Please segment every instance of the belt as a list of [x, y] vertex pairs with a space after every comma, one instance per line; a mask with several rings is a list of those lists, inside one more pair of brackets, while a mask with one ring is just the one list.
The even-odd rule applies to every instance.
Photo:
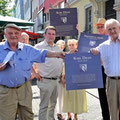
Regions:
[[17, 89], [21, 87], [22, 85], [14, 87], [9, 87], [5, 85], [0, 85], [6, 88]]
[[57, 80], [57, 78], [51, 77], [52, 78], [47, 77], [43, 77], [41, 78], [53, 80]]
[[116, 80], [120, 79], [120, 76], [115, 76], [117, 77], [108, 77], [111, 79], [116, 79]]

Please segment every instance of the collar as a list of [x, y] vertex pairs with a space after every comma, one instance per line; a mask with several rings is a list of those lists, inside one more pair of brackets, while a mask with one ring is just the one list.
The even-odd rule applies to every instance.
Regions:
[[120, 33], [117, 40], [120, 42]]
[[[23, 43], [18, 42], [18, 44], [17, 48], [20, 50], [22, 50], [24, 45]], [[4, 45], [4, 49], [11, 49], [9, 46], [8, 41], [6, 40]]]
[[[51, 46], [45, 41], [47, 40], [44, 40], [45, 46]], [[55, 45], [55, 44], [54, 42], [52, 47], [56, 46]]]
[[18, 42], [18, 49], [21, 50], [23, 49], [24, 45], [24, 43]]
[[[119, 42], [120, 44], [120, 33], [116, 41], [117, 42]], [[112, 42], [113, 42], [110, 37], [109, 36], [109, 40]]]

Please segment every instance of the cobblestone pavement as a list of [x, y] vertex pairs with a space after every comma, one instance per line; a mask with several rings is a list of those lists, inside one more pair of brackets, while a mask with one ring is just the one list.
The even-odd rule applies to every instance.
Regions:
[[[97, 89], [88, 89], [86, 90], [87, 96], [88, 111], [89, 112], [78, 115], [78, 120], [102, 120], [101, 111], [99, 101]], [[34, 120], [38, 120], [38, 116], [39, 108], [40, 99], [39, 88], [38, 89], [37, 85], [32, 85], [33, 97], [33, 102], [32, 100], [33, 105], [34, 119]], [[67, 114], [65, 113], [63, 113], [63, 115], [65, 119], [66, 120], [67, 118]], [[55, 111], [55, 115], [56, 117], [56, 113]], [[72, 113], [72, 117], [73, 119], [73, 115]], [[57, 120], [57, 118], [55, 119]]]

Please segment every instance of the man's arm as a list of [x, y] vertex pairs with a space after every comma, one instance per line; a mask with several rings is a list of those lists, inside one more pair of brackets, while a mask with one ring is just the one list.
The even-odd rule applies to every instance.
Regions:
[[59, 52], [51, 51], [47, 51], [46, 57], [49, 57], [60, 58], [64, 59], [65, 53], [66, 52]]
[[31, 79], [36, 78], [38, 80], [42, 81], [42, 78], [37, 71], [37, 68], [35, 64], [34, 64], [32, 68]]
[[59, 52], [51, 51], [47, 51], [46, 57], [49, 57], [60, 58], [64, 59], [66, 53], [67, 54], [73, 54], [77, 52], [79, 50], [76, 49], [74, 49], [68, 52]]

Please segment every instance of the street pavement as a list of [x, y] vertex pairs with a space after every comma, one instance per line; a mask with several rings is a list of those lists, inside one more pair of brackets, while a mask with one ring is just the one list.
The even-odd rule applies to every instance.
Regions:
[[[89, 112], [78, 115], [78, 120], [102, 120], [101, 111], [99, 101], [97, 89], [87, 89], [86, 91], [87, 95], [87, 99], [88, 111]], [[40, 94], [39, 89], [36, 84], [34, 84], [32, 85], [33, 97], [33, 102], [32, 100], [33, 108], [34, 116], [34, 120], [38, 120], [39, 105], [40, 101]], [[63, 118], [64, 116], [65, 120], [67, 120], [67, 113], [63, 113]], [[56, 115], [57, 114], [55, 111], [55, 119], [57, 120]], [[56, 106], [57, 108], [55, 109], [58, 109], [58, 105]], [[72, 117], [73, 119], [73, 115], [72, 113]]]

